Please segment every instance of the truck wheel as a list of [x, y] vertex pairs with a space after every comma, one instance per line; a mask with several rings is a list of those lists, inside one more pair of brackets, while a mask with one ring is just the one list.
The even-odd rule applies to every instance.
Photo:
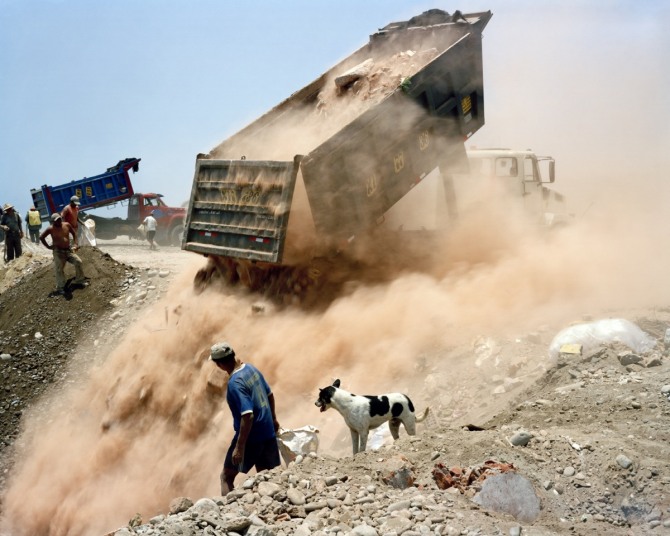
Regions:
[[169, 241], [171, 245], [177, 246], [181, 246], [182, 237], [184, 230], [184, 225], [180, 223], [172, 228], [169, 233]]

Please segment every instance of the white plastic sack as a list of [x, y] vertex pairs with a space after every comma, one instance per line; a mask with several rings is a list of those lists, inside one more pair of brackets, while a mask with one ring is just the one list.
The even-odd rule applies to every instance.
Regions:
[[95, 227], [95, 220], [89, 219], [83, 222], [82, 231], [82, 245], [88, 244], [92, 246], [96, 246]]
[[393, 439], [391, 435], [387, 422], [375, 429], [370, 431], [368, 438], [367, 445], [367, 449], [372, 450], [377, 450], [386, 445], [393, 443]]
[[281, 430], [277, 437], [278, 446], [283, 459], [287, 465], [299, 455], [306, 455], [312, 452], [317, 452], [319, 444], [318, 433], [318, 429], [313, 426], [309, 425], [298, 429], [288, 430]]
[[645, 353], [653, 349], [656, 344], [655, 339], [628, 320], [622, 319], [606, 319], [572, 326], [559, 332], [552, 341], [549, 348], [549, 354], [552, 359], [557, 359], [561, 348], [565, 344], [581, 344], [584, 351], [589, 351], [601, 345], [616, 342], [624, 344], [637, 353]]

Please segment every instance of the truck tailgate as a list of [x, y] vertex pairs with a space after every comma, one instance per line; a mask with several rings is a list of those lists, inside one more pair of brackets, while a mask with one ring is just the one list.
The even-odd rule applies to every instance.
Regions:
[[258, 161], [198, 159], [195, 173], [182, 249], [208, 255], [216, 255], [268, 262], [281, 262], [290, 208], [301, 157], [297, 156], [293, 161]]

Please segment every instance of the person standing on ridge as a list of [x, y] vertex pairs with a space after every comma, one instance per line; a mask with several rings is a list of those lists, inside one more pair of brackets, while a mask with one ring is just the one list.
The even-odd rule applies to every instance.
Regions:
[[80, 201], [78, 196], [74, 195], [70, 198], [70, 203], [63, 208], [61, 212], [61, 215], [64, 221], [72, 226], [74, 230], [75, 236], [78, 236], [78, 221], [79, 209]]
[[18, 213], [16, 213], [12, 204], [6, 203], [3, 207], [3, 213], [0, 219], [0, 226], [4, 232], [5, 236], [5, 261], [8, 262], [22, 255], [22, 251], [21, 240], [24, 236], [21, 219]]
[[31, 242], [37, 244], [39, 241], [39, 236], [42, 225], [41, 216], [33, 205], [26, 214], [25, 220], [27, 225]]
[[[40, 240], [45, 247], [53, 251], [54, 266], [57, 288], [55, 294], [60, 295], [65, 295], [65, 285], [66, 281], [64, 273], [64, 267], [66, 262], [73, 264], [75, 268], [75, 275], [74, 284], [82, 286], [87, 286], [87, 281], [84, 275], [81, 259], [75, 253], [79, 248], [76, 234], [70, 224], [63, 221], [62, 216], [58, 213], [51, 214], [51, 224], [40, 236]], [[45, 241], [49, 235], [52, 239], [52, 244], [50, 245]], [[69, 237], [72, 236], [72, 245]]]

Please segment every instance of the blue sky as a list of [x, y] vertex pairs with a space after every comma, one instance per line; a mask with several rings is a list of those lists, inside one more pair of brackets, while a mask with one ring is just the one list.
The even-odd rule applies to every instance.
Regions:
[[[134, 182], [137, 191], [159, 191], [170, 204], [179, 205], [189, 198], [196, 153], [205, 152], [308, 83], [366, 42], [370, 33], [392, 21], [403, 20], [435, 6], [450, 12], [492, 10], [494, 15], [484, 34], [486, 125], [472, 140], [473, 145], [528, 147], [557, 157], [557, 184], [578, 196], [592, 197], [613, 178], [611, 169], [622, 175], [656, 169], [669, 180], [664, 154], [670, 144], [670, 59], [670, 2], [611, 0], [466, 0], [458, 2], [395, 0], [284, 1], [142, 0], [0, 0], [0, 202], [12, 202], [23, 213], [31, 203], [30, 188], [96, 175], [126, 156], [143, 158]], [[644, 171], [630, 161], [644, 162]], [[622, 157], [633, 148], [634, 158]]]

